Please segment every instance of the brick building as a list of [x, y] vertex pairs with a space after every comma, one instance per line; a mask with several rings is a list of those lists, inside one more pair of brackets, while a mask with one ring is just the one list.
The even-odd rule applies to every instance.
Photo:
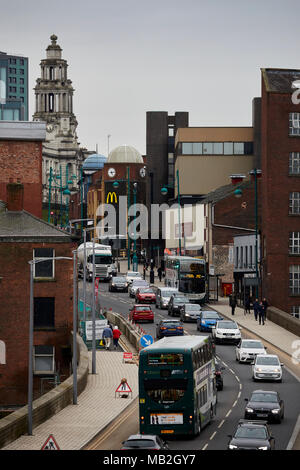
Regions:
[[[8, 185], [8, 197], [7, 208], [0, 212], [0, 339], [2, 355], [0, 353], [0, 409], [5, 412], [27, 403], [29, 322], [30, 260], [39, 258], [64, 256], [72, 258], [73, 242], [67, 234], [23, 210], [23, 185], [13, 183]], [[34, 272], [34, 399], [39, 396], [42, 383], [41, 377], [54, 377], [58, 374], [64, 379], [69, 375], [71, 358], [71, 340], [70, 333], [73, 328], [73, 264], [71, 260], [54, 260], [35, 264]]]
[[300, 308], [300, 189], [299, 183], [300, 169], [300, 104], [293, 103], [292, 94], [297, 90], [292, 84], [300, 79], [300, 70], [278, 69], [262, 69], [261, 128], [261, 134], [262, 204], [262, 259], [263, 267], [262, 271], [263, 293], [268, 299], [270, 304], [287, 312], [299, 318]]
[[24, 209], [37, 217], [42, 217], [42, 143], [45, 139], [46, 133], [46, 127], [45, 123], [39, 122], [0, 121], [0, 200], [7, 200], [6, 187], [9, 182], [22, 183], [24, 187]]

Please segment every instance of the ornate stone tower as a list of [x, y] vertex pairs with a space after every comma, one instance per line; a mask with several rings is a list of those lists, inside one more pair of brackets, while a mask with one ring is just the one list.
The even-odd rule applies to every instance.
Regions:
[[72, 85], [72, 81], [68, 79], [67, 72], [68, 65], [66, 60], [62, 59], [62, 49], [57, 43], [57, 35], [51, 35], [51, 44], [46, 48], [47, 55], [46, 59], [41, 60], [41, 77], [37, 79], [35, 89], [35, 113], [32, 120], [43, 121], [47, 123], [47, 133], [46, 140], [43, 146], [43, 202], [48, 204], [50, 195], [51, 206], [68, 203], [68, 196], [62, 193], [66, 189], [75, 189], [79, 176], [79, 167], [83, 158], [77, 140], [76, 128], [78, 123], [73, 112], [73, 97], [74, 89]]

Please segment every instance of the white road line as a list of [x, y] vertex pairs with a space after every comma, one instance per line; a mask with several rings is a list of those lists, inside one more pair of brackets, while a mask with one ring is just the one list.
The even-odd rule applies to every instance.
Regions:
[[217, 432], [216, 431], [211, 435], [210, 440], [212, 440], [213, 439]]
[[237, 402], [237, 399], [232, 406], [232, 408], [236, 406]]
[[208, 443], [201, 449], [204, 450], [208, 447]]
[[225, 421], [226, 420], [222, 420], [220, 424], [219, 423], [218, 428], [221, 428]]
[[225, 416], [226, 418], [231, 414], [232, 410], [229, 410], [227, 414]]
[[242, 388], [242, 384], [240, 382], [239, 388], [240, 386], [240, 391]]
[[241, 390], [238, 395], [238, 399], [239, 399], [241, 395]]

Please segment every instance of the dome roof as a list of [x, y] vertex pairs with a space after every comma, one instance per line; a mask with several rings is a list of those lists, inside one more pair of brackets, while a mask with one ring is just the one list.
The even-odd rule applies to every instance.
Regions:
[[85, 160], [83, 164], [83, 170], [97, 170], [102, 169], [108, 158], [100, 154], [93, 154], [88, 157]]
[[141, 155], [134, 147], [126, 145], [123, 145], [116, 148], [110, 152], [108, 158], [107, 163], [144, 163]]

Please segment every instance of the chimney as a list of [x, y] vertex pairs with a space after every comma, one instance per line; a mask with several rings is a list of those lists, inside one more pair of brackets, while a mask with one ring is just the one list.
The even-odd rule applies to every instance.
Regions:
[[7, 186], [7, 211], [16, 211], [14, 212], [22, 211], [23, 209], [24, 189], [23, 184], [19, 183], [8, 183]]

